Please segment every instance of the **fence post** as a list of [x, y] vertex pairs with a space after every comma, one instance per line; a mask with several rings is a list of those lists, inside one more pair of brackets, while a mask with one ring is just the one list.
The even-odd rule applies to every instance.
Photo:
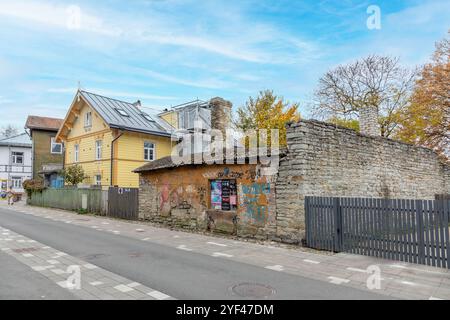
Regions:
[[309, 246], [310, 244], [310, 236], [311, 232], [310, 227], [310, 213], [309, 198], [307, 195], [305, 198], [305, 230], [306, 246]]
[[341, 252], [342, 250], [343, 239], [342, 228], [342, 215], [340, 203], [340, 198], [335, 198], [334, 197], [333, 202], [334, 210], [333, 208], [334, 214], [335, 233], [334, 236], [334, 252]]
[[416, 200], [416, 221], [418, 240], [418, 263], [421, 264], [425, 264], [425, 249], [424, 238], [423, 217], [423, 204], [421, 200]]

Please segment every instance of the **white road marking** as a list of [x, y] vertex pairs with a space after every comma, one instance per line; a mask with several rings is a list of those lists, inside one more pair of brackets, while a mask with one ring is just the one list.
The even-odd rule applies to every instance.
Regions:
[[144, 238], [141, 240], [145, 241], [150, 240], [150, 238]]
[[102, 284], [104, 283], [99, 281], [96, 281], [88, 283], [93, 286], [97, 286]]
[[60, 264], [60, 262], [56, 260], [47, 260], [48, 263], [53, 265], [58, 264]]
[[58, 275], [65, 274], [66, 272], [60, 269], [51, 269], [51, 271]]
[[275, 265], [273, 266], [267, 266], [264, 268], [268, 269], [281, 272], [282, 271], [284, 271], [284, 267], [280, 265]]
[[328, 279], [330, 279], [330, 283], [336, 284], [339, 285], [344, 283], [348, 283], [351, 281], [347, 279], [338, 278], [338, 277], [329, 276]]
[[29, 258], [30, 257], [34, 257], [34, 255], [29, 253], [25, 253], [24, 255], [23, 253], [23, 256]]
[[443, 300], [443, 299], [431, 296], [429, 299], [430, 300]]
[[211, 255], [214, 257], [225, 257], [230, 258], [234, 256], [229, 254], [219, 252], [215, 252]]
[[365, 273], [369, 273], [367, 270], [363, 269], [349, 267], [345, 269], [347, 269], [347, 270], [356, 272]]
[[52, 265], [50, 266], [35, 266], [31, 267], [33, 270], [38, 271], [42, 271], [53, 268], [54, 266]]
[[133, 283], [127, 284], [128, 287], [133, 288], [134, 288], [140, 285], [140, 283], [135, 282], [131, 282]]
[[318, 261], [306, 259], [302, 260], [307, 263], [316, 264], [320, 264], [320, 262]]
[[207, 242], [207, 244], [209, 244], [222, 247], [227, 247], [228, 245], [220, 243], [212, 242]]
[[193, 249], [188, 248], [184, 245], [180, 245], [176, 248], [178, 249], [186, 251], [193, 251]]
[[84, 264], [86, 265], [82, 265], [87, 269], [92, 269], [90, 270], [94, 269], [97, 269], [98, 267], [92, 264]]
[[122, 284], [115, 286], [114, 288], [119, 291], [124, 292], [122, 293], [133, 291], [134, 289]]
[[169, 298], [171, 297], [161, 292], [154, 290], [156, 291], [153, 291], [148, 293], [146, 293], [150, 296], [158, 300], [164, 300]]
[[411, 286], [415, 286], [417, 284], [409, 281], [401, 281], [401, 283], [407, 285]]

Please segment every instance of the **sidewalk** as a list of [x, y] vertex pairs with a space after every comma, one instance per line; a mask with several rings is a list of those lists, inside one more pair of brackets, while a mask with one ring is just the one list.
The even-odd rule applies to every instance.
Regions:
[[[380, 259], [343, 253], [335, 254], [324, 252], [318, 252], [303, 248], [294, 248], [274, 243], [266, 244], [258, 244], [253, 242], [241, 241], [213, 236], [176, 231], [157, 227], [141, 222], [131, 222], [103, 217], [87, 215], [78, 215], [76, 213], [60, 210], [27, 206], [22, 202], [8, 208], [22, 214], [30, 214], [47, 219], [94, 229], [100, 232], [105, 232], [165, 245], [181, 250], [194, 252], [223, 259], [228, 259], [269, 269], [278, 272], [283, 272], [332, 283], [339, 286], [346, 286], [369, 291], [395, 298], [408, 299], [443, 299], [450, 300], [450, 274], [449, 270]], [[373, 274], [366, 269], [372, 266], [380, 267], [381, 275], [381, 288], [369, 290], [367, 286], [367, 280]]]

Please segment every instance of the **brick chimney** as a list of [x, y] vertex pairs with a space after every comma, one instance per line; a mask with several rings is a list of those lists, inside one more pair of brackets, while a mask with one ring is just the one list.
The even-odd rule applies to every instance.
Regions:
[[223, 133], [224, 140], [226, 136], [226, 129], [230, 127], [232, 103], [219, 97], [217, 97], [210, 100], [211, 114], [211, 128], [219, 130]]
[[378, 108], [375, 106], [368, 106], [361, 109], [359, 113], [360, 129], [361, 134], [372, 136], [381, 136], [381, 130], [378, 121]]

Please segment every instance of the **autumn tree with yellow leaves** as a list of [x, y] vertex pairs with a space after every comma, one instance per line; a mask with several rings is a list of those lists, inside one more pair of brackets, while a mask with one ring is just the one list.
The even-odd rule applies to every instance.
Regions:
[[[245, 132], [253, 129], [259, 135], [260, 129], [266, 129], [268, 137], [268, 144], [271, 145], [270, 137], [271, 137], [271, 129], [279, 129], [279, 146], [286, 146], [286, 126], [287, 122], [300, 121], [300, 115], [298, 111], [299, 105], [298, 103], [292, 103], [287, 102], [281, 97], [276, 96], [271, 90], [266, 90], [260, 92], [256, 98], [250, 97], [244, 106], [237, 109], [237, 116], [234, 122], [236, 127], [237, 128]], [[246, 141], [246, 145], [248, 145], [248, 141]]]
[[411, 100], [410, 106], [403, 112], [399, 115], [400, 117], [401, 128], [398, 132], [396, 138], [411, 143], [431, 148], [448, 160], [450, 157], [450, 29], [448, 36], [436, 45], [436, 49], [431, 62], [425, 65], [422, 70], [420, 78], [417, 81]]

